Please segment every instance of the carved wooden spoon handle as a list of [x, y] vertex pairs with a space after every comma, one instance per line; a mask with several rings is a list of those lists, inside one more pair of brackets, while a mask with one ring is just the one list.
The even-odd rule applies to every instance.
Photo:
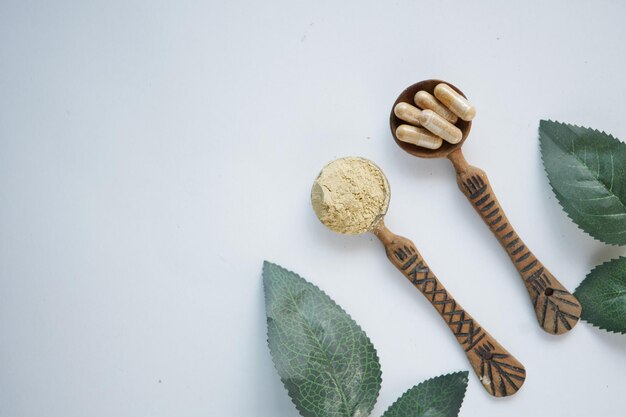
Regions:
[[466, 312], [454, 299], [430, 270], [426, 263], [421, 257], [414, 244], [410, 240], [392, 233], [381, 223], [374, 232], [384, 245], [389, 259], [405, 276], [430, 302], [444, 320], [465, 352], [471, 365], [488, 393], [499, 398], [515, 394], [523, 385], [526, 375], [524, 366], [505, 349]]
[[579, 302], [541, 263], [519, 237], [508, 220], [494, 193], [485, 172], [479, 168], [469, 165], [460, 154], [450, 156], [457, 172], [457, 183], [472, 205], [497, 238], [509, 256], [513, 264], [521, 276], [532, 301], [539, 325], [547, 332], [553, 334], [561, 334], [569, 331], [575, 326], [581, 316], [581, 306]]

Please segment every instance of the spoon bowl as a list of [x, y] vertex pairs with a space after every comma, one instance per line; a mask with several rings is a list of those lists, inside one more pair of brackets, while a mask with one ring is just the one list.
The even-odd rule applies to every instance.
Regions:
[[402, 92], [394, 103], [391, 111], [390, 120], [392, 135], [398, 146], [412, 155], [424, 158], [439, 158], [446, 157], [455, 150], [459, 149], [469, 134], [471, 128], [472, 122], [459, 119], [455, 125], [460, 129], [463, 135], [461, 140], [456, 144], [452, 144], [444, 141], [441, 147], [434, 150], [421, 147], [401, 141], [397, 137], [395, 132], [398, 126], [407, 123], [396, 116], [393, 110], [398, 103], [405, 102], [414, 105], [414, 97], [417, 92], [421, 91], [425, 91], [433, 95], [435, 87], [441, 83], [446, 83], [457, 92], [465, 97], [462, 91], [453, 85], [444, 81], [435, 79], [429, 79], [411, 85]]
[[343, 157], [330, 162], [323, 167], [314, 182], [311, 192], [311, 200], [312, 206], [319, 220], [328, 228], [338, 233], [353, 235], [361, 234], [374, 230], [382, 220], [388, 209], [390, 197], [390, 188], [388, 180], [382, 170], [370, 160], [358, 157]]

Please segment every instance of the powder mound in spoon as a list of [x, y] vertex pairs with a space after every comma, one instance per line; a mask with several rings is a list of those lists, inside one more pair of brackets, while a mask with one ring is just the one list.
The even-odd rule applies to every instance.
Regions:
[[345, 157], [331, 162], [324, 167], [314, 182], [311, 194], [311, 199], [314, 210], [321, 222], [332, 230], [343, 234], [357, 234], [364, 233], [372, 229], [380, 222], [387, 210], [390, 196], [390, 190], [388, 182], [381, 170], [373, 163], [367, 159], [356, 157]]

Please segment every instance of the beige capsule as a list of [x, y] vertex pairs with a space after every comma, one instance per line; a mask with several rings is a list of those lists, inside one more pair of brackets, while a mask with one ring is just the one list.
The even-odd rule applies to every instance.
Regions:
[[460, 142], [462, 138], [462, 134], [461, 130], [436, 113], [431, 110], [423, 110], [419, 117], [420, 124], [432, 133], [453, 144]]
[[440, 101], [455, 114], [465, 121], [470, 121], [476, 116], [476, 108], [472, 105], [461, 95], [445, 83], [440, 83], [435, 88], [434, 93], [436, 98]]
[[396, 128], [396, 136], [400, 141], [413, 144], [422, 147], [430, 149], [439, 149], [442, 145], [442, 139], [425, 129], [406, 124], [402, 124]]
[[451, 123], [454, 124], [458, 121], [457, 115], [447, 108], [428, 92], [422, 90], [417, 92], [414, 97], [414, 101], [416, 105], [420, 108], [425, 110], [427, 109], [432, 110]]
[[421, 110], [416, 107], [404, 102], [399, 102], [394, 108], [394, 114], [400, 119], [414, 125], [419, 125], [418, 117], [421, 112]]

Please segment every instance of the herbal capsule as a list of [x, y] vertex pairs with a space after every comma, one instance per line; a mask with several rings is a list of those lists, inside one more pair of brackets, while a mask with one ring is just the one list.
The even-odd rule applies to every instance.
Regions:
[[461, 95], [445, 83], [441, 83], [436, 86], [434, 91], [435, 97], [439, 100], [455, 114], [465, 121], [470, 121], [476, 116], [476, 109]]
[[430, 149], [439, 149], [442, 145], [442, 139], [439, 137], [422, 128], [417, 127], [410, 125], [404, 124], [397, 127], [396, 132], [396, 136], [400, 141], [413, 144], [422, 147]]
[[421, 110], [409, 104], [410, 103], [400, 102], [394, 108], [394, 113], [398, 118], [411, 124], [419, 126], [419, 122], [418, 118]]
[[454, 124], [457, 122], [458, 118], [452, 111], [447, 108], [442, 104], [434, 97], [429, 93], [425, 91], [418, 91], [414, 97], [414, 101], [416, 105], [420, 108], [425, 110], [427, 109], [432, 110], [451, 123]]
[[423, 110], [419, 117], [420, 124], [426, 129], [450, 143], [455, 144], [461, 141], [462, 137], [462, 133], [461, 130], [431, 110]]

